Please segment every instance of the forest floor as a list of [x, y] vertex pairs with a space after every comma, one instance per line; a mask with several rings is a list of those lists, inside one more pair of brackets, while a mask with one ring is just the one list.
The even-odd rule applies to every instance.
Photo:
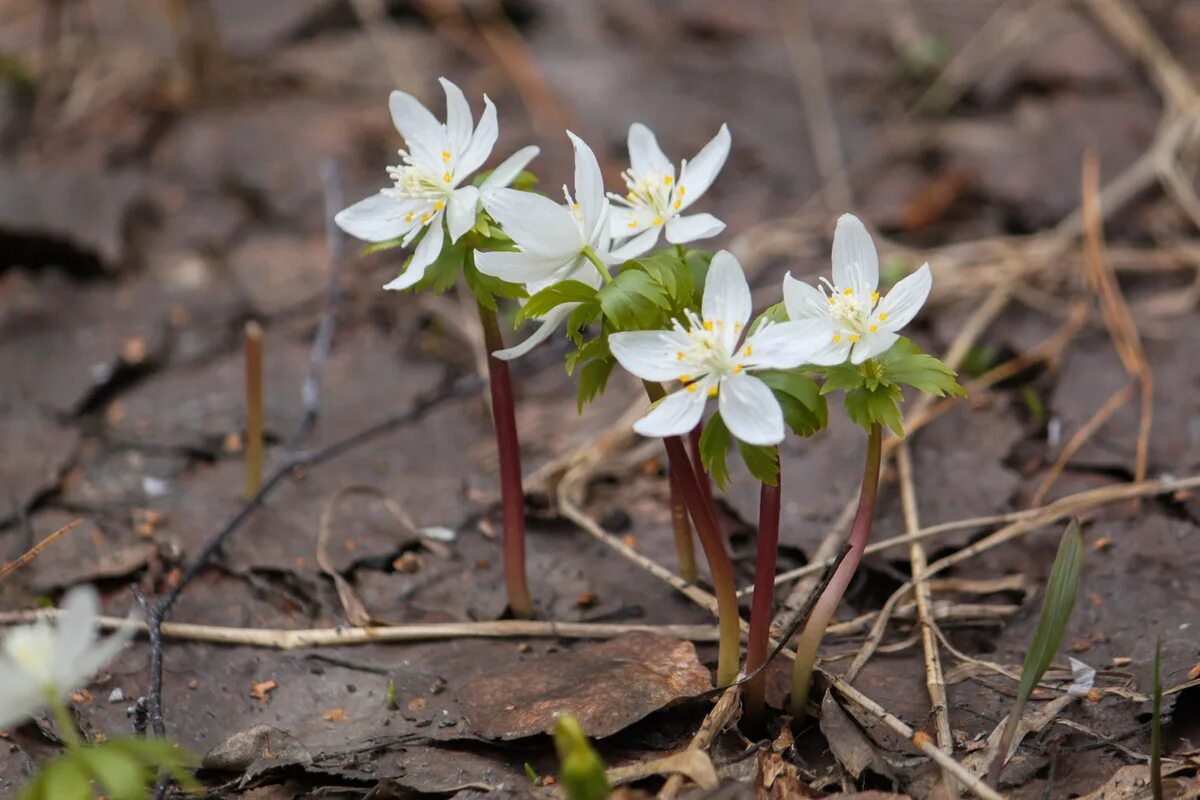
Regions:
[[[869, 700], [930, 737], [945, 723], [954, 759], [982, 774], [989, 736], [1010, 708], [1049, 569], [1067, 517], [1082, 518], [1087, 548], [1080, 597], [1059, 657], [1031, 706], [1030, 730], [998, 787], [1007, 797], [1133, 797], [1145, 794], [1154, 644], [1161, 636], [1167, 768], [1183, 797], [1200, 785], [1200, 206], [1200, 6], [1171, 0], [814, 2], [512, 3], [503, 17], [492, 2], [211, 1], [173, 19], [153, 3], [22, 1], [0, 13], [5, 83], [0, 109], [0, 563], [74, 520], [83, 521], [0, 585], [0, 618], [12, 623], [77, 583], [97, 584], [112, 618], [140, 613], [130, 585], [161, 598], [244, 505], [242, 326], [251, 318], [264, 325], [268, 467], [319, 448], [393, 417], [396, 424], [285, 476], [182, 592], [164, 627], [162, 707], [166, 733], [203, 758], [202, 780], [218, 797], [519, 796], [556, 791], [545, 778], [557, 770], [548, 729], [554, 710], [574, 710], [611, 767], [643, 765], [631, 793], [663, 790], [660, 759], [686, 747], [714, 707], [715, 629], [706, 591], [679, 592], [661, 447], [628, 431], [645, 400], [625, 375], [579, 417], [561, 343], [541, 348], [514, 367], [530, 514], [529, 573], [538, 621], [519, 630], [504, 622], [498, 480], [474, 308], [455, 297], [381, 292], [400, 264], [394, 252], [359, 257], [359, 242], [344, 242], [331, 263], [326, 212], [377, 191], [400, 143], [386, 112], [387, 91], [400, 87], [442, 109], [436, 76], [451, 76], [474, 102], [485, 91], [501, 108], [498, 156], [531, 142], [543, 147], [532, 167], [551, 188], [569, 178], [568, 127], [590, 141], [615, 186], [630, 122], [646, 122], [674, 158], [692, 154], [728, 121], [733, 153], [707, 200], [764, 303], [784, 277], [827, 274], [833, 220], [852, 209], [878, 232], [885, 272], [931, 262], [935, 288], [912, 336], [957, 367], [971, 395], [960, 402], [908, 402], [909, 438], [889, 446], [874, 542], [937, 528], [868, 555], [823, 646], [823, 668], [859, 691], [830, 693], [804, 731], [759, 742], [732, 725], [699, 749], [723, 781], [719, 789], [682, 788], [694, 798], [870, 791], [929, 797], [941, 772], [873, 712]], [[835, 405], [827, 432], [784, 446], [780, 573], [836, 554], [857, 489], [866, 439]], [[130, 732], [135, 702], [149, 690], [150, 643], [139, 636], [72, 705], [88, 737]], [[719, 504], [741, 586], [752, 582], [758, 486], [740, 467]], [[1, 733], [0, 795], [9, 797], [60, 744], [50, 721]], [[311, 346], [323, 318], [335, 322], [315, 426], [304, 425]], [[926, 579], [937, 665], [927, 657], [909, 583], [917, 557], [938, 568]], [[1070, 655], [1099, 670], [1091, 697], [1065, 700]], [[776, 587], [784, 615], [811, 591], [819, 566]], [[768, 698], [778, 708], [788, 685], [788, 662], [770, 665]], [[926, 684], [940, 670], [948, 703], [933, 709]], [[458, 622], [440, 634], [402, 626]]]

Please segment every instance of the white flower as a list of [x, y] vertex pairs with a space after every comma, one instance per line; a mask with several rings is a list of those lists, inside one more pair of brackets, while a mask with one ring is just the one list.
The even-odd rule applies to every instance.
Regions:
[[55, 695], [64, 695], [82, 686], [119, 651], [135, 632], [131, 626], [102, 641], [96, 642], [96, 623], [98, 600], [95, 589], [85, 586], [71, 590], [64, 598], [62, 615], [55, 621], [41, 619], [32, 624], [11, 629], [0, 646], [0, 729], [31, 715]]
[[681, 435], [693, 429], [701, 419], [708, 397], [718, 397], [721, 416], [731, 433], [743, 442], [758, 445], [778, 444], [785, 436], [783, 413], [768, 384], [748, 373], [754, 369], [791, 369], [807, 361], [817, 343], [804, 337], [801, 323], [762, 324], [742, 342], [744, 329], [751, 316], [751, 294], [739, 262], [727, 250], [715, 253], [706, 277], [701, 316], [689, 311], [687, 328], [677, 321], [673, 330], [611, 333], [608, 346], [623, 368], [647, 381], [679, 380], [684, 386], [665, 398], [633, 426], [642, 435], [657, 437]]
[[862, 221], [853, 215], [845, 214], [839, 218], [834, 236], [832, 256], [833, 282], [823, 279], [824, 286], [819, 289], [786, 275], [783, 286], [784, 302], [790, 320], [804, 322], [806, 335], [813, 337], [821, 344], [808, 363], [825, 366], [843, 363], [849, 355], [852, 364], [859, 364], [888, 350], [898, 338], [897, 332], [913, 319], [927, 298], [933, 281], [928, 263], [897, 283], [884, 298], [878, 293], [879, 271], [877, 251]]
[[404, 92], [393, 90], [388, 101], [394, 125], [404, 139], [408, 150], [400, 150], [401, 164], [387, 169], [394, 185], [337, 213], [334, 221], [349, 234], [368, 242], [382, 242], [402, 237], [405, 247], [424, 231], [405, 272], [383, 288], [397, 290], [406, 289], [418, 283], [441, 252], [444, 243], [443, 218], [453, 243], [474, 225], [481, 198], [509, 184], [539, 152], [537, 147], [526, 147], [513, 154], [490, 174], [480, 187], [460, 185], [486, 161], [499, 135], [495, 107], [485, 94], [485, 110], [476, 128], [470, 108], [461, 90], [446, 78], [439, 79], [446, 95], [447, 119], [443, 125], [417, 100]]
[[1073, 657], [1069, 657], [1069, 665], [1071, 669], [1073, 680], [1068, 689], [1068, 695], [1075, 697], [1087, 697], [1095, 686], [1096, 670], [1085, 663]]
[[[519, 249], [508, 252], [480, 252], [475, 255], [476, 266], [482, 273], [523, 285], [529, 295], [560, 281], [575, 280], [594, 286], [600, 286], [601, 275], [585, 253], [589, 251], [605, 264], [615, 263], [609, 252], [611, 241], [608, 229], [609, 205], [605, 197], [600, 169], [594, 153], [578, 136], [567, 132], [574, 146], [575, 164], [575, 196], [564, 186], [565, 206], [537, 193], [498, 188], [483, 198], [484, 206]], [[578, 304], [568, 303], [556, 307], [540, 320], [542, 324], [534, 334], [519, 345], [493, 353], [499, 358], [508, 360], [522, 355], [549, 337]]]
[[715, 236], [724, 229], [726, 224], [707, 212], [683, 217], [683, 211], [706, 192], [723, 166], [729, 153], [731, 139], [727, 125], [722, 125], [716, 136], [702, 148], [693, 161], [682, 161], [677, 180], [674, 166], [661, 150], [652, 131], [642, 123], [634, 123], [629, 129], [628, 144], [631, 166], [623, 175], [628, 190], [626, 196], [608, 195], [617, 203], [612, 220], [612, 235], [616, 240], [630, 239], [614, 253], [620, 262], [646, 253], [656, 245], [661, 231], [665, 228], [667, 241], [673, 244], [682, 244]]

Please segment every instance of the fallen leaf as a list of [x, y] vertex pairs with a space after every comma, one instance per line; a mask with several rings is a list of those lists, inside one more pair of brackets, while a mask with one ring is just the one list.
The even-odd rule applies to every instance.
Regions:
[[894, 777], [893, 772], [874, 744], [853, 719], [838, 703], [830, 692], [826, 692], [822, 701], [819, 726], [835, 758], [852, 777], [858, 778], [868, 770], [883, 777]]
[[269, 759], [282, 762], [306, 764], [311, 763], [312, 757], [308, 750], [296, 739], [286, 732], [267, 725], [258, 725], [248, 729], [236, 732], [212, 748], [203, 756], [202, 766], [207, 769], [242, 772], [261, 759]]
[[698, 660], [693, 643], [647, 634], [636, 634], [528, 661], [475, 679], [459, 693], [460, 706], [469, 720], [471, 733], [486, 739], [513, 740], [553, 730], [556, 715], [566, 712], [575, 715], [589, 737], [609, 736], [664, 706], [681, 698], [693, 697], [711, 688], [710, 673]]
[[252, 697], [262, 703], [267, 703], [269, 700], [269, 695], [278, 685], [277, 681], [272, 678], [267, 681], [252, 683], [250, 693]]

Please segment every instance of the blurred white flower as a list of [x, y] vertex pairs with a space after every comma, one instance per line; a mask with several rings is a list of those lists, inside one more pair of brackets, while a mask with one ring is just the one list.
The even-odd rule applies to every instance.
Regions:
[[717, 397], [721, 416], [732, 435], [749, 444], [770, 445], [779, 443], [786, 436], [782, 409], [767, 384], [748, 373], [752, 370], [793, 368], [809, 361], [811, 353], [820, 343], [804, 336], [801, 322], [763, 323], [743, 341], [743, 333], [751, 315], [751, 294], [740, 264], [728, 251], [715, 253], [706, 277], [701, 316], [689, 311], [687, 328], [677, 321], [673, 330], [620, 332], [609, 335], [610, 351], [625, 370], [647, 381], [679, 380], [683, 388], [667, 396], [633, 426], [639, 434], [654, 437], [679, 436], [692, 430], [701, 419], [708, 397]]
[[692, 161], [682, 161], [677, 178], [674, 165], [661, 150], [652, 131], [642, 123], [634, 123], [629, 129], [628, 144], [631, 168], [622, 174], [627, 187], [626, 196], [608, 195], [617, 203], [612, 219], [612, 237], [617, 240], [628, 240], [615, 251], [615, 258], [622, 261], [644, 254], [656, 246], [661, 232], [665, 230], [667, 242], [682, 244], [715, 236], [725, 228], [724, 223], [711, 214], [705, 213], [684, 216], [683, 212], [706, 192], [723, 166], [729, 153], [731, 138], [727, 125], [722, 125], [715, 137], [703, 147]]
[[898, 338], [897, 331], [911, 321], [928, 297], [932, 281], [929, 265], [924, 263], [917, 271], [898, 282], [882, 299], [878, 291], [879, 269], [877, 252], [866, 228], [857, 217], [844, 213], [837, 222], [832, 251], [833, 281], [822, 279], [824, 286], [819, 289], [786, 275], [783, 288], [785, 306], [790, 320], [804, 322], [806, 335], [818, 340], [822, 347], [809, 358], [809, 363], [826, 366], [843, 363], [849, 357], [853, 364], [859, 364], [888, 350]]
[[1096, 676], [1096, 670], [1085, 663], [1071, 656], [1068, 661], [1072, 672], [1073, 681], [1068, 690], [1068, 694], [1074, 697], [1087, 697], [1093, 689]]
[[[615, 263], [609, 251], [611, 242], [608, 227], [610, 208], [604, 193], [601, 172], [593, 151], [577, 135], [567, 132], [574, 146], [575, 174], [574, 196], [564, 185], [565, 205], [537, 193], [500, 188], [483, 198], [483, 205], [519, 249], [513, 251], [475, 253], [475, 263], [480, 272], [513, 283], [522, 284], [530, 296], [552, 284], [566, 280], [576, 280], [594, 287], [599, 286], [602, 278], [592, 258], [606, 265]], [[523, 355], [552, 334], [578, 304], [566, 303], [556, 307], [543, 317], [537, 331], [520, 344], [493, 354], [506, 360]]]
[[61, 616], [54, 620], [41, 619], [31, 624], [14, 628], [7, 633], [0, 645], [0, 728], [4, 728], [31, 715], [57, 696], [62, 696], [86, 684], [133, 636], [134, 628], [128, 627], [101, 641], [96, 640], [98, 598], [94, 588], [83, 586], [71, 590], [64, 598]]
[[400, 90], [391, 92], [389, 106], [394, 125], [404, 139], [407, 150], [400, 150], [401, 164], [387, 168], [394, 185], [339, 212], [334, 221], [349, 234], [368, 242], [381, 242], [401, 238], [405, 247], [425, 231], [405, 271], [383, 288], [397, 290], [406, 289], [418, 283], [441, 252], [444, 242], [443, 220], [453, 243], [474, 225], [481, 198], [511, 183], [539, 151], [535, 146], [521, 149], [496, 168], [479, 187], [461, 184], [486, 161], [496, 141], [499, 131], [494, 104], [484, 95], [485, 109], [476, 127], [470, 108], [461, 90], [448, 79], [439, 79], [446, 95], [447, 119], [443, 125], [416, 99]]

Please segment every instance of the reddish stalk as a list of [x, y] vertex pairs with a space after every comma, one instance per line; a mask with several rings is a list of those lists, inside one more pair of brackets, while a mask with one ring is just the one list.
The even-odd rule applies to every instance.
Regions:
[[715, 502], [710, 478], [704, 466], [701, 454], [700, 441], [703, 431], [703, 421], [690, 432], [690, 453], [693, 465], [693, 469], [700, 483], [701, 489], [715, 516]]
[[790, 705], [793, 721], [797, 723], [803, 720], [806, 714], [806, 704], [817, 654], [823, 636], [863, 556], [875, 515], [881, 460], [881, 426], [877, 423], [870, 428], [866, 461], [859, 502], [848, 541], [849, 549], [812, 610], [805, 628], [797, 642], [793, 673]]
[[[775, 486], [765, 483], [761, 485], [754, 588], [752, 600], [745, 674], [751, 674], [765, 663], [768, 652], [770, 627], [773, 613], [774, 583], [778, 545], [781, 502], [781, 473], [777, 470]], [[764, 714], [766, 674], [764, 670], [745, 684], [745, 720], [751, 731], [761, 728]]]
[[534, 615], [526, 575], [524, 497], [512, 382], [507, 362], [494, 357], [492, 353], [505, 347], [495, 312], [481, 303], [477, 303], [488, 356], [487, 361], [494, 423], [498, 451], [503, 513], [503, 543], [504, 571], [510, 612], [518, 619], [528, 619]]
[[[719, 646], [717, 676], [717, 685], [727, 685], [736, 680], [740, 658], [740, 623], [738, 602], [732, 564], [719, 531], [712, 505], [707, 502], [682, 438], [674, 436], [664, 438], [670, 471], [678, 477], [678, 485], [686, 507], [693, 520], [709, 569], [718, 606]], [[646, 392], [653, 402], [666, 395], [660, 384], [645, 381]]]
[[248, 500], [257, 494], [262, 484], [264, 456], [263, 381], [263, 331], [257, 322], [250, 321], [244, 326], [244, 353], [246, 408], [245, 475], [245, 495]]
[[679, 574], [687, 583], [695, 583], [698, 579], [698, 570], [692, 536], [692, 530], [683, 496], [678, 484], [678, 477], [673, 470], [668, 470], [672, 522]]

